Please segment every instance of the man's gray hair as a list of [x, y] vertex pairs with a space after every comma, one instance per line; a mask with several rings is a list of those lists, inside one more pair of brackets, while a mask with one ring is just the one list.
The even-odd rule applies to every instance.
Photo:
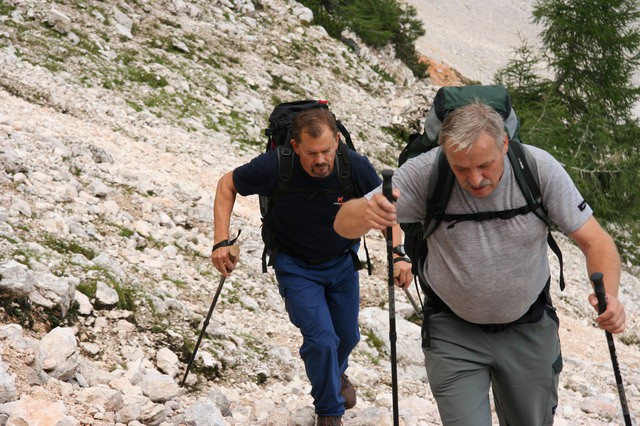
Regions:
[[447, 116], [442, 125], [439, 135], [438, 143], [453, 151], [468, 150], [483, 132], [495, 139], [497, 148], [502, 149], [505, 135], [504, 122], [500, 114], [492, 107], [477, 100], [475, 102], [456, 109]]

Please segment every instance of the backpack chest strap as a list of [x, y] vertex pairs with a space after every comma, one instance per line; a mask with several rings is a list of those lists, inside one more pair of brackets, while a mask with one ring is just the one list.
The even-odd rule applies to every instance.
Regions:
[[447, 230], [453, 228], [457, 223], [465, 221], [482, 221], [496, 219], [507, 220], [520, 215], [525, 215], [535, 210], [540, 206], [537, 204], [529, 204], [519, 208], [500, 211], [479, 212], [462, 214], [435, 214], [434, 218], [441, 221], [448, 222], [454, 222], [447, 226]]

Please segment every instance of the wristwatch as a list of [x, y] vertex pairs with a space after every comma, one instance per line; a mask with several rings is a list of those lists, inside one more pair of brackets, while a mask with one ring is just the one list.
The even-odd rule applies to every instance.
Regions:
[[407, 255], [404, 245], [401, 244], [393, 248], [393, 253], [397, 255], [402, 257], [406, 257]]

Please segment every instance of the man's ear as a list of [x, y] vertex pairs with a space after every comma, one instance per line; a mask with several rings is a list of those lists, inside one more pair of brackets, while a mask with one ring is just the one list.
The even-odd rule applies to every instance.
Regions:
[[504, 139], [503, 149], [503, 153], [507, 154], [509, 143], [509, 139], [507, 134], [505, 134]]
[[295, 153], [299, 155], [299, 146], [297, 142], [292, 138], [290, 141], [290, 143]]

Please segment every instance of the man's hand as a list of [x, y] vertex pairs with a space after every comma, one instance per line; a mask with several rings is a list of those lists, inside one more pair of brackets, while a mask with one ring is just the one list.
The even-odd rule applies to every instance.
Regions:
[[[364, 221], [370, 229], [384, 230], [388, 227], [394, 226], [397, 222], [396, 208], [394, 204], [387, 200], [387, 199], [383, 194], [379, 193], [373, 196], [367, 203], [364, 213]], [[397, 189], [393, 189], [393, 196], [397, 199], [401, 192]]]
[[414, 278], [414, 277], [411, 271], [412, 265], [410, 262], [403, 261], [399, 261], [394, 263], [394, 281], [395, 285], [403, 289], [407, 289], [411, 284]]
[[[626, 315], [625, 310], [623, 305], [617, 297], [607, 293], [607, 305], [606, 310], [595, 319], [598, 327], [611, 333], [614, 334], [622, 333], [625, 329]], [[598, 301], [595, 294], [589, 294], [589, 303], [598, 311]]]
[[[334, 230], [340, 235], [345, 238], [352, 239], [357, 239], [364, 235], [372, 229], [380, 230], [384, 230], [388, 227], [395, 225], [397, 218], [395, 205], [387, 200], [382, 193], [377, 193], [369, 201], [364, 197], [351, 200], [342, 205], [337, 214], [334, 223]], [[393, 189], [393, 194], [396, 199], [401, 195], [399, 189]]]
[[217, 270], [225, 276], [229, 276], [236, 266], [239, 259], [240, 248], [236, 245], [229, 246], [222, 246], [212, 251], [210, 259], [212, 263]]

